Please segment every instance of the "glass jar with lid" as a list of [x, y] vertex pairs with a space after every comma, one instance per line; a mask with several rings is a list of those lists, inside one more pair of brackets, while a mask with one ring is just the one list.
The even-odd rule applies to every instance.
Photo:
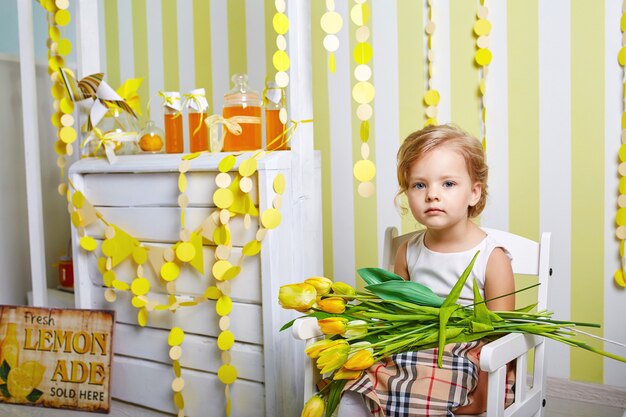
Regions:
[[223, 151], [240, 151], [260, 149], [262, 145], [261, 102], [259, 93], [249, 89], [247, 84], [248, 78], [246, 74], [235, 74], [232, 78], [234, 85], [233, 89], [224, 95], [223, 114], [224, 118], [237, 123], [241, 128], [241, 134], [237, 135], [227, 130], [224, 136], [224, 142]]

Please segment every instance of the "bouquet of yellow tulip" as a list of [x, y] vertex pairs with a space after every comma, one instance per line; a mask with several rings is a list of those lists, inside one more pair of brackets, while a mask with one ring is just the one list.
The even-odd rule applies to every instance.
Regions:
[[[330, 382], [304, 405], [302, 416], [313, 417], [330, 416], [338, 405], [342, 390], [347, 380], [356, 379], [376, 361], [397, 353], [438, 347], [438, 363], [440, 367], [445, 343], [461, 343], [487, 338], [495, 338], [513, 332], [539, 335], [625, 362], [626, 358], [599, 350], [575, 338], [578, 326], [599, 327], [595, 324], [553, 320], [549, 311], [531, 312], [535, 304], [513, 311], [491, 312], [487, 307], [474, 282], [474, 304], [463, 307], [456, 302], [474, 264], [475, 256], [445, 299], [438, 296], [427, 287], [418, 283], [404, 280], [395, 274], [379, 268], [364, 268], [357, 271], [366, 284], [364, 292], [358, 292], [349, 285], [322, 277], [309, 278], [302, 283], [281, 286], [279, 294], [279, 302], [283, 308], [297, 310], [317, 319], [319, 328], [327, 337], [310, 345], [304, 352], [313, 359], [322, 374], [328, 374]], [[283, 326], [283, 330], [293, 325], [292, 321]]]

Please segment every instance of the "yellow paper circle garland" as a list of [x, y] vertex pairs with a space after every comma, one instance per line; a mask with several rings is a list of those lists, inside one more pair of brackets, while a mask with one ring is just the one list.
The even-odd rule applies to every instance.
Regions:
[[425, 46], [426, 57], [428, 64], [428, 69], [426, 74], [427, 90], [424, 95], [424, 102], [427, 107], [425, 110], [426, 118], [424, 126], [434, 125], [438, 124], [438, 106], [440, 99], [440, 92], [434, 88], [433, 76], [434, 68], [434, 53], [432, 47], [432, 43], [433, 35], [436, 29], [436, 25], [433, 16], [433, 9], [432, 0], [427, 0], [427, 20], [424, 28], [426, 36], [426, 48]]
[[343, 20], [340, 14], [335, 11], [335, 0], [326, 0], [326, 13], [323, 14], [320, 20], [320, 25], [322, 29], [326, 34], [323, 41], [323, 47], [328, 53], [328, 68], [330, 73], [334, 73], [336, 69], [336, 62], [334, 53], [339, 49], [339, 39], [336, 34], [343, 28]]
[[[616, 215], [616, 236], [619, 240], [619, 250], [620, 268], [614, 274], [614, 279], [617, 285], [622, 287], [626, 287], [626, 260], [624, 257], [624, 244], [626, 237], [626, 81], [623, 86], [624, 90], [624, 98], [623, 111], [621, 121], [621, 145], [618, 154], [619, 163], [618, 170], [619, 179], [618, 200], [618, 209]], [[626, 67], [626, 0], [623, 4], [621, 21], [620, 26], [622, 34], [622, 46], [617, 57], [620, 66]]]
[[480, 79], [479, 84], [479, 88], [481, 100], [481, 135], [483, 148], [486, 149], [486, 84], [489, 65], [492, 59], [492, 53], [489, 48], [490, 42], [491, 23], [488, 19], [488, 9], [485, 4], [485, 0], [480, 0], [473, 29], [476, 40], [475, 62], [479, 67], [479, 73]]
[[366, 0], [355, 0], [355, 4], [350, 11], [351, 20], [357, 27], [355, 34], [357, 42], [353, 51], [353, 55], [356, 65], [354, 72], [355, 83], [352, 90], [352, 97], [358, 105], [356, 112], [357, 117], [360, 121], [359, 136], [361, 143], [361, 159], [354, 164], [353, 171], [354, 176], [359, 183], [357, 190], [362, 197], [370, 197], [374, 192], [375, 188], [373, 182], [376, 172], [374, 163], [369, 160], [370, 152], [369, 140], [370, 134], [370, 128], [369, 121], [373, 114], [372, 102], [375, 95], [375, 88], [371, 81], [372, 70], [369, 63], [373, 57], [373, 49], [369, 41], [370, 30], [367, 25], [370, 17], [370, 7]]

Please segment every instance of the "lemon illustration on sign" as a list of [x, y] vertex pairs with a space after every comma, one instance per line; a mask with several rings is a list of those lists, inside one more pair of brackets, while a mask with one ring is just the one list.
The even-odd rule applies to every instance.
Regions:
[[13, 369], [9, 372], [7, 380], [7, 388], [12, 397], [19, 399], [24, 399], [41, 383], [46, 367], [35, 361], [27, 361], [18, 367]]

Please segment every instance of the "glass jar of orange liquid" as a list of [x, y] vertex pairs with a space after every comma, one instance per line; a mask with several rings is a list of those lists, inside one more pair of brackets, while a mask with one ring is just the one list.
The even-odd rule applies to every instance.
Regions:
[[231, 78], [234, 84], [234, 88], [224, 95], [223, 114], [224, 118], [237, 122], [241, 127], [241, 135], [236, 135], [227, 130], [224, 136], [224, 142], [223, 151], [240, 151], [260, 149], [262, 145], [261, 104], [258, 92], [254, 91], [248, 89], [247, 82], [248, 78], [246, 74], [236, 74]]
[[179, 92], [163, 92], [164, 100], [163, 106], [164, 116], [165, 144], [166, 153], [183, 153], [184, 149], [184, 142], [182, 116], [181, 112], [182, 108], [182, 105]]
[[186, 95], [186, 105], [188, 113], [188, 123], [190, 143], [190, 152], [197, 152], [209, 150], [208, 141], [208, 128], [204, 121], [207, 118], [208, 104], [204, 87], [192, 90], [189, 94]]
[[[286, 150], [290, 149], [287, 144], [285, 132], [285, 123], [282, 122], [280, 113], [283, 108], [283, 90], [274, 82], [267, 82], [267, 91], [265, 95], [265, 120], [266, 150]], [[283, 117], [286, 118], [286, 111], [283, 109]]]

